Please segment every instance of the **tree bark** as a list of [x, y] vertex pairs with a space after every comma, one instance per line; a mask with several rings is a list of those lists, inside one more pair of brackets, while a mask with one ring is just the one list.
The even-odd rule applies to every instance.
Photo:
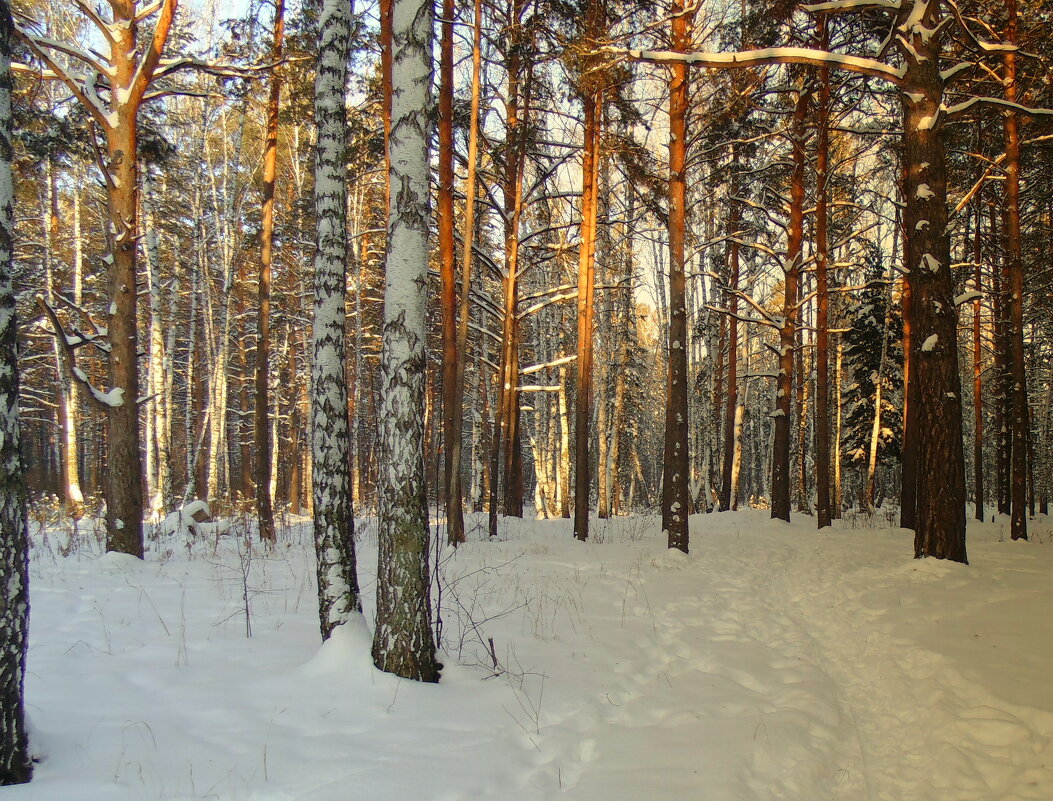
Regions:
[[351, 478], [352, 446], [350, 431], [345, 352], [346, 307], [346, 128], [345, 91], [353, 9], [347, 0], [323, 0], [319, 22], [319, 41], [314, 98], [317, 135], [315, 154], [315, 193], [317, 249], [314, 261], [314, 303], [312, 337], [311, 415], [313, 524], [316, 559], [320, 630], [325, 641], [335, 628], [361, 609], [357, 579]]
[[13, 276], [14, 195], [11, 168], [13, 153], [11, 137], [13, 80], [10, 69], [13, 39], [13, 25], [7, 0], [0, 0], [0, 424], [2, 431], [0, 438], [0, 627], [4, 634], [0, 651], [0, 786], [29, 782], [33, 769], [25, 717], [24, 682], [28, 644], [29, 607], [29, 544], [27, 527], [25, 469], [21, 450], [19, 416], [19, 372]]
[[949, 246], [945, 149], [940, 112], [944, 86], [939, 69], [940, 35], [930, 36], [925, 32], [940, 29], [940, 4], [919, 4], [922, 13], [903, 40], [906, 64], [902, 97], [905, 138], [904, 224], [908, 242], [907, 280], [911, 293], [909, 316], [910, 330], [911, 402], [915, 409], [904, 435], [917, 439], [915, 539], [915, 557], [931, 556], [966, 562], [964, 489], [965, 485], [960, 379], [957, 355], [957, 317]]
[[583, 542], [588, 536], [589, 516], [590, 462], [589, 449], [591, 430], [590, 411], [592, 396], [596, 228], [598, 199], [599, 137], [602, 92], [589, 85], [583, 98], [584, 112], [584, 144], [582, 170], [582, 184], [577, 307], [577, 360], [575, 406], [575, 437], [574, 536]]
[[[721, 482], [720, 511], [728, 511], [734, 507], [733, 480], [736, 445], [736, 424], [738, 401], [738, 328], [736, 316], [738, 312], [738, 294], [740, 263], [740, 246], [738, 241], [741, 212], [737, 198], [732, 197], [727, 233], [733, 237], [729, 247], [730, 273], [728, 299], [729, 314], [725, 323], [728, 328], [728, 361], [724, 432], [724, 443]], [[732, 196], [737, 195], [738, 147], [734, 142], [731, 147], [732, 159], [731, 167], [732, 173], [730, 184]]]
[[784, 267], [785, 272], [779, 359], [772, 459], [771, 486], [771, 518], [790, 521], [791, 403], [794, 385], [794, 358], [802, 244], [803, 240], [805, 151], [804, 146], [804, 124], [809, 102], [809, 94], [802, 87], [799, 91], [793, 118], [791, 132], [793, 155], [793, 168], [790, 191], [790, 211]]
[[438, 131], [439, 135], [438, 160], [437, 220], [441, 289], [440, 303], [442, 316], [441, 330], [443, 357], [442, 377], [443, 385], [442, 423], [443, 431], [443, 500], [446, 511], [448, 541], [456, 545], [465, 540], [460, 481], [459, 451], [456, 441], [461, 435], [459, 421], [463, 410], [458, 403], [457, 379], [464, 353], [458, 350], [457, 327], [456, 264], [454, 234], [453, 99], [453, 30], [454, 0], [442, 0], [442, 11], [440, 47], [440, 75], [438, 109]]
[[[816, 156], [816, 220], [815, 224], [816, 250], [816, 336], [815, 459], [817, 528], [821, 529], [832, 525], [831, 507], [830, 430], [829, 399], [829, 312], [828, 267], [829, 260], [828, 221], [829, 124], [831, 93], [829, 69], [823, 68], [819, 74], [820, 88]], [[821, 47], [827, 48], [829, 39], [827, 21], [824, 16], [820, 35]]]
[[[1009, 109], [1005, 115], [1006, 169], [1005, 197], [1006, 201], [1006, 254], [1009, 277], [1008, 295], [1009, 313], [1007, 337], [1009, 341], [1010, 393], [1011, 480], [1011, 536], [1012, 540], [1027, 539], [1027, 505], [1029, 467], [1030, 427], [1024, 349], [1023, 312], [1024, 268], [1021, 251], [1020, 212], [1020, 148], [1018, 115]], [[1016, 103], [1018, 91], [1017, 82], [1016, 52], [1006, 52], [1006, 100]], [[1017, 37], [1017, 0], [1007, 0], [1008, 15], [1007, 42], [1015, 44]]]
[[381, 460], [378, 478], [378, 537], [377, 618], [372, 650], [374, 664], [380, 669], [410, 679], [435, 683], [440, 678], [432, 631], [428, 550], [429, 534], [423, 451], [424, 398], [429, 207], [429, 130], [433, 9], [430, 0], [394, 0], [392, 18], [392, 85], [400, 88], [393, 94], [389, 182], [393, 199], [389, 212], [381, 380], [380, 437]]
[[[261, 249], [258, 288], [257, 343], [256, 349], [254, 431], [255, 453], [254, 471], [255, 497], [260, 539], [269, 542], [275, 541], [275, 533], [270, 489], [272, 472], [271, 455], [273, 444], [271, 440], [269, 403], [270, 343], [270, 315], [273, 256], [274, 198], [277, 167], [277, 141], [281, 78], [280, 73], [276, 67], [272, 73], [266, 115], [266, 135], [263, 162], [262, 191]], [[283, 58], [284, 0], [276, 0], [272, 50], [272, 59], [276, 64]]]
[[[669, 157], [669, 213], [668, 230], [670, 254], [669, 289], [668, 354], [662, 500], [662, 528], [666, 534], [669, 548], [689, 552], [689, 521], [688, 393], [685, 249], [686, 199], [686, 122], [688, 106], [688, 67], [682, 63], [670, 64]], [[687, 53], [691, 43], [691, 20], [695, 11], [690, 11], [678, 0], [673, 5], [672, 32], [673, 50]]]

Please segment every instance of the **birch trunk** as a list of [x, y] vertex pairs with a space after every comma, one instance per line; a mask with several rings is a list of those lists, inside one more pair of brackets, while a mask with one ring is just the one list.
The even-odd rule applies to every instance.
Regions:
[[27, 491], [20, 442], [19, 409], [19, 373], [13, 278], [14, 193], [11, 168], [13, 157], [11, 138], [12, 114], [11, 98], [13, 83], [10, 69], [13, 33], [13, 25], [6, 0], [0, 2], [0, 431], [0, 613], [0, 628], [4, 633], [0, 657], [0, 785], [22, 784], [30, 780], [33, 768], [29, 746], [24, 703], [24, 681], [28, 643], [29, 605], [29, 549], [26, 510]]
[[317, 130], [314, 176], [317, 248], [314, 263], [314, 302], [312, 332], [311, 387], [311, 419], [313, 523], [321, 637], [326, 641], [335, 628], [361, 609], [357, 577], [351, 478], [352, 455], [346, 375], [345, 336], [346, 292], [346, 127], [345, 90], [353, 8], [344, 0], [322, 0], [319, 21], [319, 48], [316, 64], [314, 108]]
[[378, 479], [378, 530], [377, 617], [372, 653], [377, 668], [407, 678], [435, 683], [439, 679], [431, 622], [428, 527], [423, 450], [424, 391], [429, 208], [429, 132], [433, 9], [430, 0], [394, 0], [392, 12], [392, 85], [399, 87], [392, 97], [389, 182], [393, 201], [389, 210], [380, 408], [381, 460]]

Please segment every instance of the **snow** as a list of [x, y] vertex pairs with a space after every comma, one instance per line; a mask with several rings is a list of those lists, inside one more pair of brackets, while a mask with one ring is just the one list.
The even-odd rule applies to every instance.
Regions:
[[921, 349], [924, 352], [933, 352], [938, 342], [938, 335], [932, 334], [924, 340]]
[[[1034, 543], [1008, 542], [1008, 520], [970, 526], [970, 566], [912, 558], [912, 533], [881, 526], [882, 514], [838, 520], [839, 528], [816, 532], [812, 517], [773, 523], [764, 510], [691, 516], [693, 553], [666, 550], [656, 517], [594, 520], [589, 543], [574, 541], [568, 522], [502, 520], [501, 541], [476, 541], [443, 552], [444, 672], [440, 685], [419, 685], [374, 671], [369, 654], [371, 608], [319, 645], [310, 525], [282, 530], [275, 550], [253, 549], [247, 575], [254, 634], [246, 639], [242, 601], [245, 544], [240, 536], [187, 544], [179, 536], [150, 541], [146, 560], [101, 554], [81, 523], [78, 550], [61, 557], [73, 529], [34, 532], [31, 577], [32, 621], [26, 695], [40, 761], [32, 784], [3, 789], [4, 801], [202, 799], [229, 801], [464, 800], [483, 798], [596, 801], [726, 801], [839, 799], [843, 801], [976, 801], [1053, 798], [1053, 688], [1047, 673], [1053, 654], [1053, 527], [1044, 517], [1030, 525]], [[375, 523], [360, 521], [362, 586], [373, 585]], [[467, 517], [468, 532], [485, 537], [483, 518]]]
[[940, 267], [940, 262], [928, 253], [922, 255], [920, 267], [933, 273], [939, 272]]

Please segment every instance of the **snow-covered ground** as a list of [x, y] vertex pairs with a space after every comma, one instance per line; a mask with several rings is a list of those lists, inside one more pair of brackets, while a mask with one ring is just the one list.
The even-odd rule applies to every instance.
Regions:
[[[1007, 543], [1007, 522], [970, 529], [970, 566], [913, 558], [910, 533], [881, 526], [815, 533], [811, 518], [773, 524], [762, 511], [693, 516], [690, 557], [666, 550], [653, 517], [596, 522], [588, 545], [572, 540], [568, 522], [503, 521], [504, 542], [473, 542], [443, 555], [444, 682], [423, 687], [373, 670], [366, 624], [347, 626], [320, 648], [308, 526], [286, 528], [276, 551], [246, 550], [236, 534], [188, 545], [179, 534], [151, 544], [146, 562], [100, 553], [87, 543], [63, 557], [68, 532], [35, 533], [27, 697], [40, 762], [32, 785], [0, 790], [2, 800], [207, 799], [258, 801], [409, 801], [587, 799], [591, 801], [765, 801], [769, 799], [901, 801], [1047, 801], [1053, 797], [1053, 557], [1051, 523], [1032, 523], [1035, 543]], [[375, 548], [367, 526], [359, 549], [366, 602], [372, 601]], [[251, 638], [246, 637], [245, 595], [251, 612]]]

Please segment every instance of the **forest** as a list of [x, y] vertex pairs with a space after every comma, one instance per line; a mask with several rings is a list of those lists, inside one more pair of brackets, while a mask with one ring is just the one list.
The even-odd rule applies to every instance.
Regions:
[[[322, 641], [370, 612], [371, 661], [379, 670], [431, 684], [454, 669], [442, 622], [444, 561], [479, 543], [504, 544], [536, 519], [583, 543], [631, 530], [654, 515], [660, 547], [696, 557], [695, 533], [767, 518], [804, 530], [835, 532], [880, 522], [911, 534], [904, 555], [969, 564], [966, 528], [1025, 542], [1047, 527], [1053, 472], [1053, 5], [1045, 0], [830, 0], [812, 3], [741, 0], [369, 0], [197, 0], [0, 0], [0, 459], [0, 531], [3, 541], [1, 783], [26, 782], [33, 768], [22, 708], [32, 561], [45, 531], [72, 531], [61, 548], [150, 558], [184, 535], [188, 557], [210, 537], [239, 541], [244, 623], [251, 637], [249, 559], [270, 560], [290, 531], [304, 528]], [[497, 675], [510, 667], [463, 604], [462, 631]]]

